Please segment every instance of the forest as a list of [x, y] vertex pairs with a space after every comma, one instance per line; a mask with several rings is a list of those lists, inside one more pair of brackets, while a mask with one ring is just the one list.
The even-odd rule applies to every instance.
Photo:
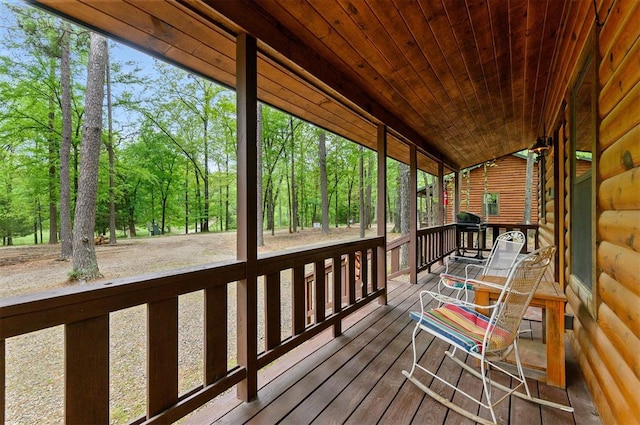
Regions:
[[[95, 209], [94, 237], [114, 243], [117, 238], [176, 233], [231, 231], [236, 227], [236, 164], [235, 91], [108, 40], [105, 62]], [[87, 119], [88, 70], [91, 64], [90, 31], [23, 4], [4, 4], [0, 58], [0, 233], [3, 245], [57, 243], [63, 238], [65, 215], [73, 222], [81, 171], [81, 147]], [[328, 232], [331, 226], [349, 226], [356, 223], [364, 229], [377, 220], [372, 207], [376, 201], [376, 169], [375, 152], [262, 103], [258, 109], [260, 157], [258, 204], [262, 207], [258, 226], [264, 233], [287, 227], [291, 233], [312, 225]], [[408, 185], [408, 167], [388, 159], [388, 220], [400, 228], [400, 212]], [[418, 185], [431, 185], [434, 177], [420, 172]]]

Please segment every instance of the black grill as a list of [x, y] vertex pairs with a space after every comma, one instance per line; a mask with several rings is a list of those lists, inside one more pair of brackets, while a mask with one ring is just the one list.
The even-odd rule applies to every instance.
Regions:
[[[482, 245], [484, 245], [484, 234], [488, 225], [482, 222], [481, 217], [475, 214], [467, 212], [462, 212], [457, 214], [457, 221], [456, 226], [459, 238], [458, 239], [458, 255], [462, 255], [469, 250], [472, 249], [472, 246], [464, 246], [465, 242], [470, 245], [468, 242], [473, 240], [473, 233], [477, 234], [477, 252], [474, 258], [482, 259]], [[467, 237], [463, 237], [464, 232], [471, 235]]]

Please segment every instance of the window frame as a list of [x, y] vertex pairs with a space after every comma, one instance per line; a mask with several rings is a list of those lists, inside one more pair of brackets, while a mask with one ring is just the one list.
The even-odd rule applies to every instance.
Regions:
[[[491, 216], [495, 217], [500, 215], [500, 192], [485, 192], [483, 198], [483, 208], [487, 217], [491, 217]], [[487, 202], [490, 197], [495, 199], [495, 202]], [[492, 213], [491, 208], [489, 207], [495, 206], [495, 213]]]
[[[597, 99], [598, 99], [597, 74], [598, 64], [595, 45], [593, 36], [587, 44], [591, 48], [587, 48], [577, 75], [571, 87], [569, 94], [569, 165], [568, 174], [569, 212], [568, 234], [570, 243], [568, 247], [568, 284], [577, 295], [593, 317], [597, 315], [596, 299], [597, 293], [597, 231], [596, 227], [597, 217], [597, 150], [598, 142]], [[591, 219], [589, 224], [591, 233], [590, 248], [591, 282], [585, 283], [574, 272], [574, 232], [586, 229], [576, 229], [573, 218], [576, 211], [575, 186], [586, 178], [590, 178], [590, 211]], [[591, 110], [589, 114], [591, 137], [590, 136], [592, 158], [590, 170], [590, 176], [583, 174], [577, 177], [577, 152], [581, 151], [576, 147], [577, 139], [576, 111], [577, 96], [585, 81], [591, 82]]]

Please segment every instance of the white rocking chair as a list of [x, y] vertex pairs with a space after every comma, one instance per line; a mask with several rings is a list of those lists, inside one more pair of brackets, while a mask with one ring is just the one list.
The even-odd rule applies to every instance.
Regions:
[[[434, 309], [426, 310], [424, 297], [429, 295], [426, 290], [420, 293], [421, 312], [410, 312], [410, 317], [417, 322], [412, 336], [413, 354], [413, 364], [411, 370], [401, 372], [409, 379], [430, 396], [447, 407], [481, 424], [498, 424], [494, 408], [497, 404], [513, 395], [532, 402], [570, 412], [574, 408], [531, 396], [523, 371], [518, 351], [518, 329], [524, 314], [555, 251], [555, 247], [545, 247], [530, 254], [518, 261], [509, 274], [496, 303], [486, 308], [492, 312], [489, 316], [478, 313], [471, 305], [463, 302], [449, 303]], [[453, 346], [453, 350], [444, 352], [447, 356], [468, 372], [482, 381], [483, 394], [479, 399], [466, 393], [435, 373], [418, 364], [418, 355], [416, 347], [416, 337], [420, 331], [425, 331]], [[482, 418], [445, 398], [420, 381], [415, 374], [424, 372], [447, 385], [490, 411], [492, 421]], [[508, 387], [494, 381], [491, 376], [496, 371], [507, 374], [516, 385]], [[516, 372], [510, 372], [496, 363], [505, 360], [510, 353], [514, 355]], [[467, 354], [479, 360], [479, 370], [464, 362]], [[462, 358], [456, 356], [457, 350], [463, 354]]]
[[473, 284], [481, 281], [475, 277], [490, 276], [506, 277], [518, 259], [526, 240], [524, 233], [520, 231], [509, 231], [499, 235], [494, 242], [489, 255], [481, 264], [470, 263], [465, 266], [465, 276], [455, 275], [449, 272], [449, 259], [445, 264], [445, 272], [441, 273], [439, 282], [437, 288], [437, 292], [430, 293], [441, 302], [453, 302], [457, 299], [469, 302], [470, 293], [473, 289]]

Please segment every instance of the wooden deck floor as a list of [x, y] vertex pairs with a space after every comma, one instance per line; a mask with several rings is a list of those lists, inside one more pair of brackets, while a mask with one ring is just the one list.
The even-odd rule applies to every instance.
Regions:
[[[426, 395], [402, 375], [401, 370], [410, 368], [412, 360], [411, 337], [413, 323], [408, 316], [409, 311], [419, 309], [418, 294], [420, 290], [431, 287], [436, 283], [436, 274], [426, 274], [420, 277], [418, 286], [392, 281], [388, 284], [388, 306], [371, 303], [343, 324], [343, 336], [332, 340], [329, 330], [263, 370], [259, 378], [260, 389], [257, 400], [250, 403], [240, 403], [233, 393], [222, 397], [188, 417], [184, 422], [190, 424], [312, 424], [446, 424], [471, 423], [471, 421], [446, 408]], [[535, 396], [573, 405], [574, 414], [532, 404], [513, 397], [502, 405], [497, 413], [500, 423], [553, 425], [562, 424], [601, 424], [579, 370], [567, 349], [567, 391], [530, 380], [530, 387]], [[420, 343], [422, 361], [460, 380], [458, 384], [473, 392], [482, 388], [479, 381], [463, 373], [449, 360], [443, 362], [445, 345], [428, 337], [423, 331]], [[540, 323], [528, 321], [535, 337], [541, 333]], [[434, 385], [443, 396], [451, 397], [452, 390]]]

